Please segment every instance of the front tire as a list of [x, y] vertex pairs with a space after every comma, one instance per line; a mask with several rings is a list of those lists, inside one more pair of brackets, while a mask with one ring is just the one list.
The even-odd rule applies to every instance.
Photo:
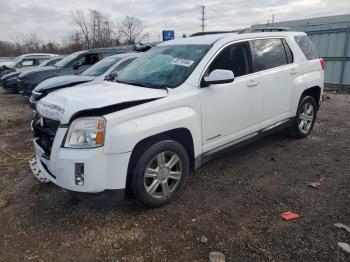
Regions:
[[133, 171], [131, 185], [133, 194], [138, 201], [144, 206], [152, 208], [156, 208], [169, 203], [177, 198], [182, 187], [189, 173], [189, 157], [184, 147], [176, 141], [170, 140], [164, 140], [154, 144], [145, 151], [139, 158]]
[[291, 127], [287, 128], [287, 132], [291, 137], [296, 138], [304, 138], [308, 136], [311, 132], [313, 128], [316, 119], [317, 113], [317, 109], [316, 102], [314, 98], [310, 96], [305, 96], [303, 97], [302, 97], [299, 103], [297, 113], [295, 117], [291, 126]]

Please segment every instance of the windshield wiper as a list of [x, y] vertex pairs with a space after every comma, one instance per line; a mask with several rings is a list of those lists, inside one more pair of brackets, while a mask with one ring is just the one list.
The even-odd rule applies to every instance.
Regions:
[[117, 79], [116, 79], [113, 81], [120, 83], [122, 83], [130, 85], [143, 87], [155, 89], [163, 89], [167, 90], [168, 89], [164, 86], [157, 86], [144, 83], [140, 82], [130, 82]]
[[130, 82], [117, 79], [113, 80], [118, 83], [122, 83], [130, 85], [138, 86], [142, 87], [146, 87], [151, 88], [151, 86], [144, 83], [134, 82]]
[[131, 84], [129, 82], [120, 80], [119, 79], [114, 79], [113, 81], [118, 83]]

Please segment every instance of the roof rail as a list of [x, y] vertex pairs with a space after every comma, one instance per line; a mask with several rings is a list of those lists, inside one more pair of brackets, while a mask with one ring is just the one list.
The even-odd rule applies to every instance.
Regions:
[[135, 45], [122, 45], [118, 46], [111, 47], [99, 48], [93, 48], [87, 51], [94, 51], [107, 52], [124, 51], [126, 52], [135, 49]]
[[158, 42], [153, 42], [155, 43], [150, 42], [152, 43], [148, 43], [142, 44], [144, 43], [135, 44], [123, 45], [111, 47], [101, 48], [94, 48], [87, 51], [92, 52], [99, 51], [102, 52], [122, 52], [120, 53], [127, 52], [144, 52], [150, 49], [154, 46], [158, 44]]
[[292, 29], [287, 27], [261, 27], [259, 28], [246, 28], [239, 31], [238, 34], [250, 33], [265, 32], [279, 32], [288, 31], [292, 31]]
[[233, 30], [229, 31], [215, 31], [199, 32], [195, 33], [190, 35], [189, 37], [199, 36], [208, 35], [217, 34], [232, 33], [236, 33], [240, 30]]

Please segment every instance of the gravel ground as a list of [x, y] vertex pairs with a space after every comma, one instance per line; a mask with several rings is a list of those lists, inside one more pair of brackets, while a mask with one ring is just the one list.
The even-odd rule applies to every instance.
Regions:
[[[0, 261], [207, 261], [210, 251], [224, 252], [227, 261], [350, 261], [350, 256], [337, 246], [338, 241], [350, 243], [350, 233], [332, 226], [338, 222], [350, 225], [350, 95], [332, 95], [323, 103], [312, 135], [306, 139], [294, 140], [286, 137], [283, 132], [277, 133], [205, 165], [189, 178], [179, 199], [170, 205], [154, 210], [143, 209], [133, 203], [126, 203], [120, 207], [95, 207], [88, 203], [77, 201], [52, 184], [39, 184], [31, 175], [26, 161], [33, 153], [29, 124], [32, 114], [25, 99], [15, 94], [0, 93]], [[280, 214], [287, 211], [293, 211], [301, 215], [299, 219], [288, 221], [281, 220]], [[320, 189], [309, 188], [307, 183], [324, 177]]]

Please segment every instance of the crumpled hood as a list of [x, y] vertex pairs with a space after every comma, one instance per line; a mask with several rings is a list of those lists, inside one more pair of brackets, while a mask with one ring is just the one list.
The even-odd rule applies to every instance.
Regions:
[[45, 117], [57, 120], [61, 122], [61, 124], [65, 124], [69, 123], [70, 118], [79, 111], [97, 109], [120, 104], [128, 102], [132, 102], [167, 97], [168, 91], [164, 89], [157, 89], [147, 88], [129, 85], [113, 82], [104, 81], [98, 85], [93, 85], [93, 88], [89, 85], [70, 87], [56, 91], [41, 99], [36, 108], [39, 113]]
[[96, 78], [92, 76], [72, 75], [64, 75], [66, 76], [61, 76], [50, 78], [40, 83], [34, 90], [38, 92], [41, 92], [45, 90], [53, 89], [57, 89], [69, 86], [87, 82], [91, 81], [95, 79]]
[[8, 67], [12, 67], [10, 66], [14, 63], [11, 61], [7, 61], [9, 62], [2, 62], [0, 63], [0, 67], [4, 66]]

